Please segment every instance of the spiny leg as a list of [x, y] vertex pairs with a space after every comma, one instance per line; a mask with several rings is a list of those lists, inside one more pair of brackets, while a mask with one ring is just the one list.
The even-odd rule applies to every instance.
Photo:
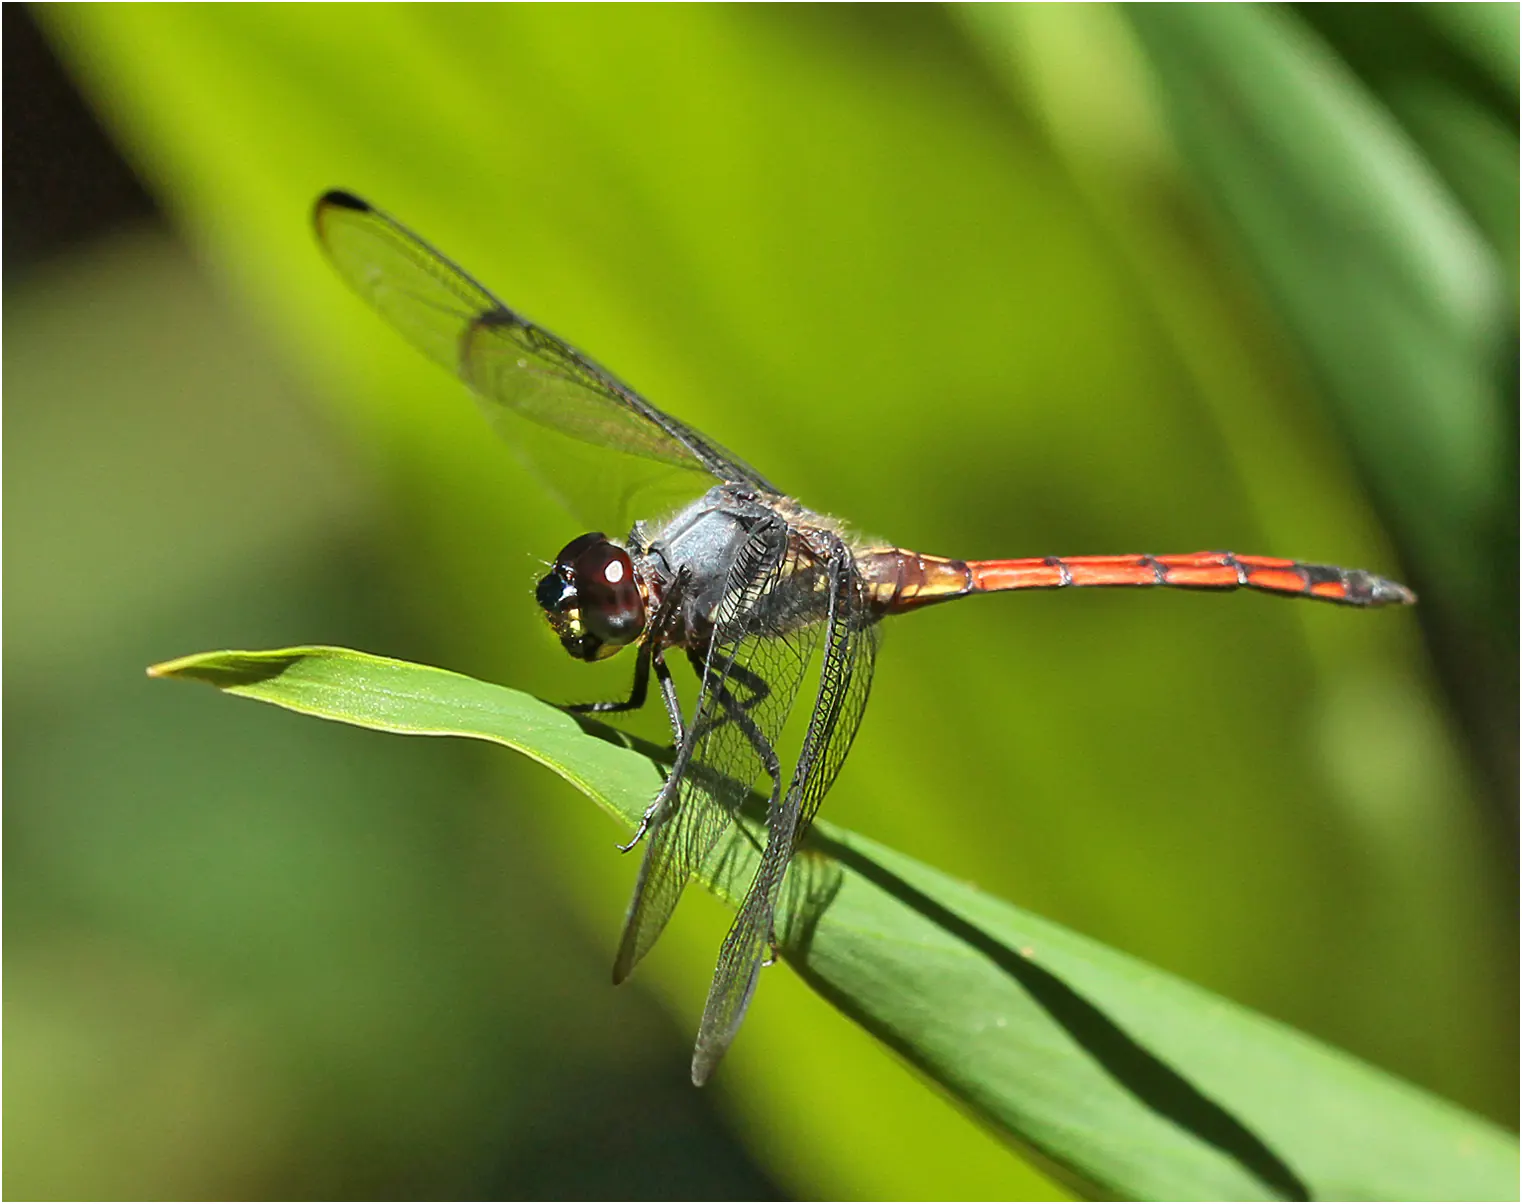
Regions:
[[562, 708], [570, 713], [584, 714], [591, 713], [600, 714], [625, 712], [642, 708], [647, 698], [649, 678], [654, 651], [654, 644], [647, 638], [638, 648], [633, 682], [629, 697], [624, 700], [610, 700], [566, 705]]
[[[569, 705], [563, 709], [573, 713], [613, 713], [639, 709], [646, 702], [650, 672], [654, 668], [673, 733], [673, 748], [681, 748], [685, 731], [679, 701], [671, 675], [663, 655], [663, 639], [691, 576], [683, 569], [676, 576], [665, 591], [658, 608], [650, 620], [638, 649], [634, 679], [629, 699]], [[670, 778], [643, 814], [634, 834], [629, 842], [616, 846], [623, 852], [628, 852], [640, 842], [656, 817], [665, 806], [671, 782]]]
[[[657, 651], [651, 654], [650, 660], [655, 672], [673, 731], [674, 747], [681, 747], [685, 730], [681, 715], [679, 701], [670, 671], [661, 652]], [[664, 806], [667, 790], [665, 785], [643, 814], [635, 832], [629, 842], [617, 846], [621, 852], [627, 853], [640, 843], [654, 819]]]

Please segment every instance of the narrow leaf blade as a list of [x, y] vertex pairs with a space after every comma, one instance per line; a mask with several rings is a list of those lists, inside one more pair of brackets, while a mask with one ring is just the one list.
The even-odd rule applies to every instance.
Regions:
[[[784, 957], [820, 994], [911, 1062], [974, 1114], [1086, 1195], [1178, 1199], [1369, 1198], [1408, 1199], [1515, 1199], [1517, 1150], [1511, 1134], [1287, 1027], [1010, 905], [863, 837], [818, 824], [789, 875], [778, 931]], [[263, 652], [217, 652], [154, 665], [151, 676], [195, 680], [305, 714], [402, 734], [466, 736], [504, 744], [552, 769], [632, 827], [661, 778], [651, 754], [522, 693], [443, 670], [336, 648], [306, 647]], [[737, 836], [703, 868], [704, 882], [731, 901], [756, 867], [751, 843]]]

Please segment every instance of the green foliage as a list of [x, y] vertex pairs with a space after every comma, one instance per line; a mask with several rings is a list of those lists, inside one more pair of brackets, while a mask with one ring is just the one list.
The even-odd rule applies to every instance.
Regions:
[[[1499, 580], [1486, 554], [1507, 471], [1506, 394], [1497, 390], [1497, 374], [1514, 326], [1504, 245], [1491, 245], [1463, 203], [1466, 191], [1487, 208], [1516, 189], [1504, 176], [1477, 190], [1468, 175], [1483, 169], [1484, 155], [1448, 189], [1441, 168], [1402, 127], [1400, 109], [1392, 111], [1304, 23], [1272, 9], [1157, 7], [1124, 10], [1150, 60], [1179, 144], [1195, 163], [1212, 199], [1232, 219], [1244, 249], [1325, 387], [1381, 497], [1427, 569], [1450, 594], [1485, 600]], [[1470, 102], [1472, 135], [1500, 152], [1511, 142], [1503, 126]], [[1434, 99], [1407, 95], [1413, 118], [1463, 99], [1451, 87]]]
[[[864, 727], [824, 815], [1500, 1122], [1516, 1123], [1515, 919], [1513, 790], [1492, 790], [1465, 723], [1478, 716], [1515, 755], [1504, 690], [1458, 691], [1517, 658], [1486, 651], [1515, 631], [1514, 551], [1499, 538], [1450, 581], [1440, 565], [1475, 533], [1428, 524], [1416, 488], [1465, 503], [1457, 518], [1509, 514], [1508, 473], [1454, 465], [1516, 419], [1506, 374], [1484, 403], [1461, 349], [1488, 318], [1412, 294], [1467, 267], [1475, 303], [1515, 306], [1515, 10], [1502, 6], [1121, 9], [1102, 6], [96, 6], [36, 9], [107, 126], [223, 289], [220, 302], [156, 241], [98, 251], [7, 305], [7, 590], [8, 876], [49, 901], [11, 912], [32, 972], [7, 978], [39, 1053], [10, 1108], [48, 1138], [7, 1149], [45, 1197], [80, 1149], [144, 1151], [123, 1189], [124, 1158], [100, 1155], [73, 1194], [214, 1197], [273, 1183], [312, 1195], [560, 1195], [554, 1176], [522, 1186], [548, 1116], [616, 1141], [630, 1117], [666, 1115], [619, 1093], [694, 1027], [727, 915], [699, 891], [626, 991], [601, 989], [634, 866], [607, 851], [608, 822], [504, 757], [478, 795], [437, 746], [250, 715], [204, 739], [217, 711], [140, 682], [139, 666], [175, 647], [259, 647], [313, 637], [437, 661], [555, 700], [615, 696], [627, 669], [568, 665], [531, 603], [541, 558], [579, 532], [493, 442], [458, 383], [420, 358], [338, 284], [311, 240], [307, 212], [322, 189], [347, 186], [404, 220], [507, 299], [814, 505], [898, 544], [966, 556], [1228, 548], [1419, 575], [1420, 613], [1364, 615], [1264, 598], [1087, 594], [974, 600], [891, 625]], [[1013, 1198], [1060, 1192], [787, 973], [773, 972], [713, 1092], [683, 1094], [724, 1115], [782, 1190], [820, 1198]], [[662, 1177], [705, 1157], [672, 1125], [671, 1146], [603, 1158], [621, 1195], [638, 1162], [658, 1198], [684, 1194]], [[1298, 128], [1275, 121], [1274, 87], [1304, 121], [1325, 114], [1358, 145], [1296, 172]], [[1390, 423], [1349, 409], [1369, 361], [1416, 367]], [[184, 1016], [144, 1004], [141, 1046], [119, 1001], [146, 981], [182, 1003]], [[125, 1065], [183, 1070], [195, 1091], [136, 1072], [97, 1082], [96, 1039]], [[1365, 261], [1326, 218], [1383, 213]], [[1320, 292], [1344, 298], [1345, 340], [1313, 337]], [[1307, 1183], [1281, 1137], [1244, 1105], [1230, 1110]], [[281, 380], [306, 382], [319, 422], [277, 409]], [[1230, 138], [1274, 129], [1276, 173]], [[1359, 315], [1362, 270], [1403, 289]], [[1229, 1064], [1185, 1075], [1224, 1108]], [[363, 546], [387, 562], [356, 586], [339, 569]], [[1392, 146], [1407, 187], [1383, 196], [1390, 169], [1358, 173]], [[1272, 197], [1330, 198], [1338, 208], [1275, 212]], [[1424, 644], [1420, 622], [1478, 644]], [[225, 1016], [245, 1017], [238, 1042], [216, 1043]], [[73, 1110], [31, 1105], [63, 1083]], [[1210, 172], [1251, 170], [1249, 190]]]
[[[782, 955], [815, 990], [907, 1059], [983, 1121], [1034, 1153], [1080, 1190], [1094, 1197], [1201, 1199], [1504, 1199], [1515, 1182], [1515, 1143], [1497, 1128], [1292, 1031], [858, 836], [821, 823], [795, 860], [778, 925]], [[466, 736], [506, 745], [553, 770], [633, 829], [662, 774], [645, 756], [524, 694], [438, 669], [331, 647], [193, 655], [153, 667], [152, 676], [204, 681], [227, 692], [328, 719], [401, 734]], [[751, 842], [736, 834], [703, 871], [704, 882], [736, 904], [758, 863]]]

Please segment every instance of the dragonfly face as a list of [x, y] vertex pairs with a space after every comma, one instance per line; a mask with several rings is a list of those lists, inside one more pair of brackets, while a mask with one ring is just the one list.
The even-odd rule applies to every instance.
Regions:
[[[774, 937], [782, 884], [792, 857], [846, 758], [867, 703], [881, 618], [975, 593], [1091, 586], [1251, 589], [1365, 608], [1414, 602], [1405, 586], [1367, 572], [1229, 552], [965, 561], [862, 543], [838, 524], [786, 497], [751, 466], [653, 405], [594, 362], [515, 312], [415, 235], [352, 194], [334, 191], [319, 199], [314, 216], [319, 240], [343, 278], [418, 348], [468, 384], [492, 424], [544, 469], [562, 452], [609, 456], [609, 481], [544, 474], [547, 486], [565, 498], [604, 483], [626, 498], [642, 487], [618, 479], [625, 468], [683, 474], [695, 500], [652, 533], [636, 524], [629, 551], [595, 531], [569, 542], [537, 586], [536, 598], [565, 649], [578, 660], [597, 661], [637, 643], [633, 685], [628, 698], [566, 709], [605, 713], [642, 707], [653, 674], [672, 727], [673, 766], [628, 847], [646, 837], [645, 852], [614, 965], [615, 982], [627, 976], [659, 936], [687, 884], [729, 833], [755, 788], [769, 797], [756, 871], [720, 953], [694, 1052], [692, 1081], [705, 1081], [740, 1026]], [[698, 693], [685, 713], [663, 655], [683, 651], [698, 677]], [[792, 765], [777, 751], [795, 699], [807, 727]]]
[[576, 659], [590, 662], [611, 657], [624, 647], [638, 640], [646, 628], [646, 586], [637, 575], [629, 553], [598, 531], [580, 536], [561, 549], [550, 571], [539, 581], [535, 597], [567, 652]]

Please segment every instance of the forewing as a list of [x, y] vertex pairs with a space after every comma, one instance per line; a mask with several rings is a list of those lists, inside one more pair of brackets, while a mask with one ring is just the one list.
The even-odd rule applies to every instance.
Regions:
[[[576, 460], [574, 448], [556, 447], [567, 439], [583, 446], [611, 450], [645, 461], [645, 471], [631, 468], [625, 494], [662, 487], [662, 469], [701, 475], [697, 488], [689, 482], [679, 490], [690, 498], [715, 478], [776, 492], [757, 472], [689, 427], [657, 409], [589, 358], [510, 309], [451, 261], [388, 216], [350, 194], [334, 190], [321, 197], [313, 214], [318, 236], [333, 264], [345, 281], [422, 352], [469, 384], [491, 423], [573, 510], [584, 511], [565, 480], [566, 457]], [[605, 474], [579, 470], [575, 475], [595, 483]], [[618, 498], [624, 509], [633, 503], [631, 495]], [[551, 431], [556, 438], [547, 443], [538, 436]]]
[[[789, 609], [786, 599], [811, 597], [810, 576], [818, 571], [812, 560], [799, 564], [797, 549], [788, 546], [785, 526], [758, 531], [732, 568], [687, 737], [691, 749], [679, 751], [675, 800], [653, 826], [615, 964], [614, 981], [621, 981], [657, 940], [689, 880], [714, 849], [758, 781], [769, 774], [767, 749], [771, 758], [820, 635], [819, 623], [805, 623], [796, 630], [782, 630], [778, 616]], [[732, 713], [737, 704], [746, 704], [738, 717]], [[766, 683], [764, 693], [755, 689], [757, 681]]]
[[699, 1033], [692, 1066], [693, 1081], [701, 1086], [723, 1055], [742, 1022], [771, 941], [778, 898], [794, 850], [837, 775], [858, 730], [870, 689], [878, 637], [863, 587], [844, 546], [839, 544], [828, 573], [830, 603], [824, 619], [824, 651], [810, 722], [787, 792], [769, 813], [767, 840], [761, 865], [721, 949]]

